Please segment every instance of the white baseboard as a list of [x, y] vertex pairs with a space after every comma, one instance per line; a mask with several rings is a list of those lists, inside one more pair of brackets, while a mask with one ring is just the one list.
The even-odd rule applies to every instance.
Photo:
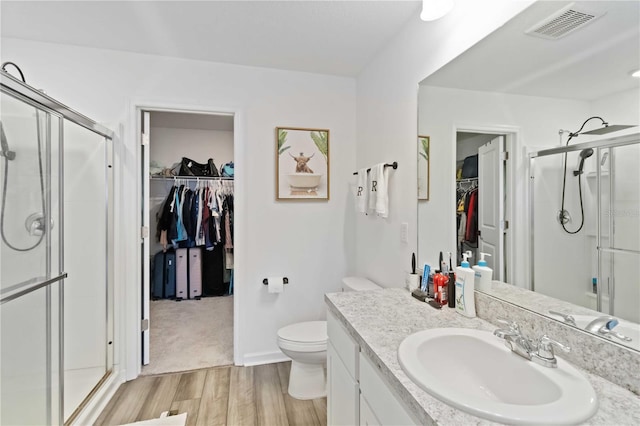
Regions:
[[292, 360], [280, 351], [275, 352], [263, 352], [244, 354], [244, 366], [250, 366], [267, 364], [283, 362]]
[[[90, 425], [94, 424], [98, 417], [111, 399], [121, 384], [125, 382], [124, 377], [119, 371], [114, 371], [95, 394], [85, 407], [75, 419], [71, 425]], [[116, 366], [114, 366], [114, 370], [116, 370]]]

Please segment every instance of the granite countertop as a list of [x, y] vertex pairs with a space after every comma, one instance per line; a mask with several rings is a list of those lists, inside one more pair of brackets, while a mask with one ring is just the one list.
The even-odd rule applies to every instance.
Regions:
[[[479, 318], [467, 318], [446, 307], [440, 310], [435, 309], [426, 304], [415, 299], [404, 289], [392, 288], [365, 292], [353, 292], [333, 293], [325, 295], [325, 300], [329, 309], [344, 325], [350, 334], [359, 344], [363, 353], [378, 366], [380, 372], [386, 379], [397, 397], [403, 401], [415, 418], [423, 424], [449, 424], [484, 425], [495, 423], [460, 411], [434, 398], [409, 379], [400, 366], [397, 357], [397, 349], [404, 338], [413, 333], [430, 328], [454, 327], [492, 331], [497, 327]], [[584, 424], [590, 425], [629, 424], [637, 425], [640, 418], [640, 400], [637, 395], [600, 377], [577, 367], [590, 382], [597, 394], [599, 402], [598, 412]]]

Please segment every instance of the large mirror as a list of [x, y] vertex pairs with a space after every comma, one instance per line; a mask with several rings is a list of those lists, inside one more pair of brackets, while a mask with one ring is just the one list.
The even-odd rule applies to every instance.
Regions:
[[[640, 1], [539, 1], [419, 84], [418, 135], [430, 137], [430, 188], [428, 200], [418, 200], [418, 260], [435, 265], [441, 252], [451, 252], [455, 263], [463, 251], [471, 251], [474, 265], [483, 251], [496, 279], [565, 302], [563, 314], [571, 314], [576, 325], [640, 351], [640, 183], [640, 127], [615, 127], [619, 125], [638, 126], [640, 119], [640, 79], [631, 75], [640, 69]], [[557, 306], [546, 306], [535, 310], [559, 321], [572, 321], [551, 313]], [[608, 314], [617, 320], [598, 326], [592, 320]], [[518, 292], [521, 304], [526, 304], [526, 293]], [[494, 296], [506, 297], [502, 287]]]

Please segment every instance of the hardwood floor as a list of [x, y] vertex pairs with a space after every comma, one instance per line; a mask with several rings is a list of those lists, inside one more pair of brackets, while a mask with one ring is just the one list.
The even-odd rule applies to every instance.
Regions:
[[111, 400], [97, 419], [95, 425], [118, 425], [156, 418], [164, 411], [176, 410], [180, 413], [187, 412], [187, 426], [229, 425], [233, 426], [256, 425], [282, 426], [307, 425], [326, 425], [326, 398], [302, 401], [290, 397], [287, 392], [290, 362], [249, 367], [239, 367], [231, 366], [154, 376], [145, 376], [121, 385]]

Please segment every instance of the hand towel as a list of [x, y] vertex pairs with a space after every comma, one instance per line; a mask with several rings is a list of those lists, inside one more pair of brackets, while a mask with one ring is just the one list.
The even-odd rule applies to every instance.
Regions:
[[377, 193], [378, 188], [377, 188], [379, 176], [380, 174], [378, 169], [376, 166], [372, 166], [369, 172], [368, 187], [367, 185], [368, 191], [368, 210], [374, 212], [376, 208], [377, 199], [378, 191]]
[[357, 181], [355, 198], [356, 206], [356, 211], [360, 213], [367, 213], [368, 209], [368, 184], [367, 180], [368, 174], [366, 167], [358, 170], [357, 177]]
[[388, 217], [389, 210], [388, 187], [388, 170], [383, 162], [372, 167], [372, 173], [375, 169], [375, 175], [377, 175], [376, 194], [375, 211], [377, 215], [384, 218]]

